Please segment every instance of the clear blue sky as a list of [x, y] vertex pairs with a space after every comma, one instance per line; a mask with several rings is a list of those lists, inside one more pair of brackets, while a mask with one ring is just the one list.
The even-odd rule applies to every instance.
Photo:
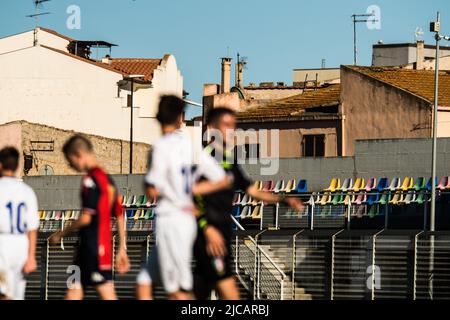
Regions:
[[[238, 51], [248, 58], [248, 68], [244, 73], [245, 82], [282, 81], [292, 83], [292, 69], [320, 67], [322, 58], [326, 59], [326, 66], [331, 67], [353, 63], [353, 38], [351, 17], [352, 13], [365, 13], [369, 5], [378, 5], [381, 10], [381, 30], [369, 30], [365, 24], [358, 25], [359, 63], [365, 65], [371, 65], [371, 46], [381, 39], [386, 43], [413, 42], [415, 27], [421, 27], [424, 32], [423, 38], [428, 44], [433, 42], [432, 34], [428, 30], [430, 21], [435, 19], [436, 11], [442, 11], [442, 32], [450, 35], [450, 0], [325, 0], [317, 1], [295, 0], [231, 0], [225, 1], [207, 0], [53, 0], [44, 5], [44, 10], [52, 11], [51, 15], [41, 17], [39, 24], [74, 38], [86, 40], [107, 40], [120, 46], [113, 49], [113, 56], [134, 57], [161, 57], [166, 53], [174, 54], [184, 77], [185, 88], [190, 94], [189, 99], [201, 102], [203, 83], [217, 83], [221, 80], [219, 58], [228, 53], [234, 58]], [[0, 37], [34, 28], [34, 20], [24, 17], [34, 11], [33, 0], [0, 0]], [[66, 8], [73, 3], [81, 8], [81, 30], [69, 30], [66, 26], [67, 15]], [[196, 114], [195, 109], [190, 109], [190, 115]]]

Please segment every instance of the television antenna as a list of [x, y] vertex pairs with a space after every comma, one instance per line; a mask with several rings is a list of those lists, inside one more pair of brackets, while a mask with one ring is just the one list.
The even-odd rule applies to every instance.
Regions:
[[243, 86], [243, 70], [246, 69], [247, 69], [247, 60], [248, 60], [246, 56], [242, 56], [242, 58], [238, 52], [237, 54], [236, 73], [236, 81], [235, 85], [238, 87], [242, 88]]
[[353, 21], [353, 35], [354, 55], [354, 65], [357, 65], [357, 48], [356, 31], [356, 27], [357, 23], [365, 23], [370, 22], [374, 23], [379, 21], [376, 17], [374, 13], [370, 13], [372, 14], [354, 14], [351, 16]]
[[36, 46], [37, 42], [37, 33], [36, 29], [38, 25], [40, 15], [41, 16], [51, 14], [50, 12], [41, 12], [41, 11], [43, 8], [43, 3], [51, 1], [52, 0], [32, 0], [32, 1], [34, 5], [35, 9], [34, 13], [26, 16], [26, 17], [31, 18], [33, 18], [35, 21], [34, 36], [33, 45]]

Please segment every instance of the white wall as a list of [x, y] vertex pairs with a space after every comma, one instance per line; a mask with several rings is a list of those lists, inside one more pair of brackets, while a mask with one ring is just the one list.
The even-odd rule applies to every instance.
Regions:
[[[126, 94], [122, 94], [123, 98], [117, 98], [117, 82], [123, 78], [121, 74], [108, 70], [38, 46], [6, 54], [0, 55], [0, 107], [2, 111], [0, 115], [0, 124], [17, 120], [21, 120], [53, 126], [59, 128], [125, 140], [129, 139], [130, 108], [126, 108]], [[141, 109], [136, 109], [134, 124], [134, 138], [136, 142], [152, 143], [159, 135], [159, 127], [154, 119], [138, 117], [142, 109], [149, 108], [149, 104], [143, 101], [138, 105]]]
[[[32, 47], [34, 39], [33, 30], [14, 35], [3, 38], [0, 39], [0, 54], [1, 54], [30, 47]], [[69, 41], [53, 34], [47, 32], [38, 28], [37, 33], [37, 37], [38, 43], [44, 45], [61, 50], [68, 52], [67, 51], [67, 46], [69, 43]]]

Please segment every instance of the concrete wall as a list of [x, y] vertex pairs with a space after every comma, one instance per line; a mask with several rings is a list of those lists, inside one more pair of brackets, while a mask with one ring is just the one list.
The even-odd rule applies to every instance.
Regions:
[[375, 136], [379, 139], [408, 138], [422, 138], [431, 136], [431, 109], [428, 102], [409, 93], [354, 71], [344, 66], [341, 69], [341, 113], [345, 115], [343, 123], [344, 156], [352, 156], [354, 152], [354, 144], [356, 140], [370, 139]]

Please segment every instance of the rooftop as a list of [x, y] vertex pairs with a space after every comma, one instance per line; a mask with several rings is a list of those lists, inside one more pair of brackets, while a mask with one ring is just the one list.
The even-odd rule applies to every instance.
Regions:
[[[343, 66], [377, 80], [388, 84], [418, 96], [432, 104], [434, 101], [434, 94], [435, 84], [434, 86], [435, 72], [432, 70], [416, 70], [404, 69], [396, 67], [372, 67], [350, 66]], [[438, 98], [439, 106], [446, 106], [450, 107], [450, 71], [441, 71], [439, 74], [439, 96]]]
[[262, 121], [265, 119], [279, 120], [286, 119], [297, 119], [305, 117], [312, 117], [316, 118], [321, 116], [330, 117], [331, 113], [326, 113], [319, 109], [315, 110], [313, 109], [317, 108], [335, 106], [339, 105], [340, 97], [340, 85], [336, 84], [321, 88], [313, 91], [309, 91], [286, 98], [270, 102], [271, 103], [257, 105], [250, 107], [238, 113], [237, 117], [239, 121], [251, 120]]

